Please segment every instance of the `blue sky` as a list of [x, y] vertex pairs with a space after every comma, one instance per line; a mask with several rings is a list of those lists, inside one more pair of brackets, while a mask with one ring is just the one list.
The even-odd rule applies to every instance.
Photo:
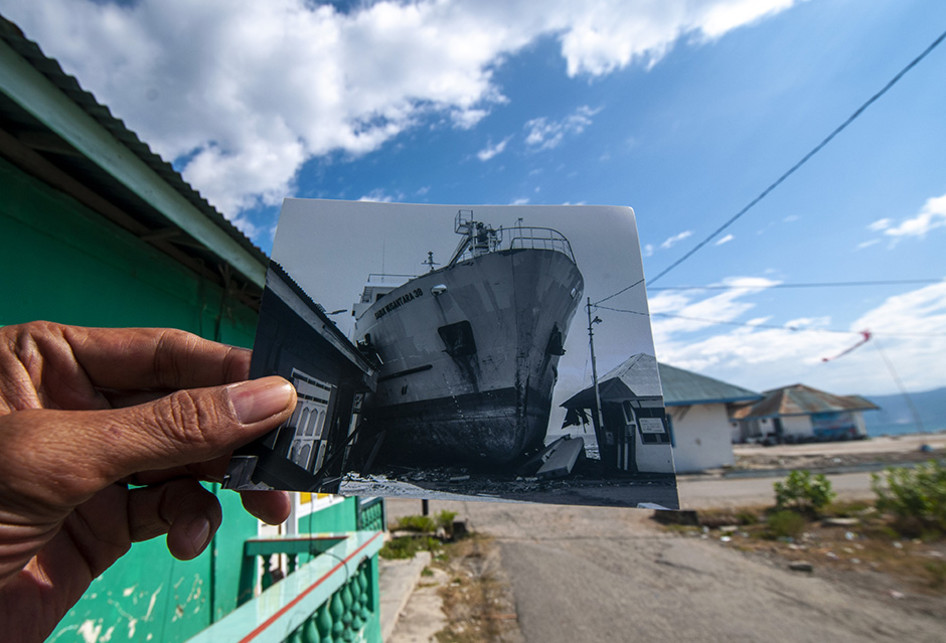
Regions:
[[[645, 274], [652, 278], [728, 219], [792, 165], [946, 30], [946, 4], [930, 0], [730, 0], [578, 3], [482, 2], [357, 3], [318, 6], [298, 0], [268, 2], [148, 0], [120, 5], [82, 0], [0, 1], [0, 10], [184, 174], [185, 178], [268, 252], [283, 196], [435, 203], [614, 204], [634, 207], [644, 252]], [[946, 385], [946, 287], [944, 283], [832, 288], [782, 288], [778, 285], [817, 282], [921, 279], [942, 280], [946, 274], [946, 125], [946, 49], [945, 44], [934, 51], [814, 158], [716, 240], [649, 287], [650, 302], [653, 320], [657, 359], [759, 390], [799, 381], [837, 393], [883, 394], [896, 389], [877, 347], [882, 348], [909, 389], [922, 390]], [[864, 328], [876, 339], [835, 362], [820, 361], [855, 343]], [[737, 290], [657, 290], [676, 285], [741, 285]], [[601, 309], [605, 325], [627, 324], [625, 313]], [[602, 304], [621, 309], [621, 296]]]

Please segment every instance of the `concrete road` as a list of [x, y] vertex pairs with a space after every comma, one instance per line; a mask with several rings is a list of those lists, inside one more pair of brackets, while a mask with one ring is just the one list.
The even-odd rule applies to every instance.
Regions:
[[[813, 575], [795, 573], [700, 538], [674, 536], [660, 530], [650, 520], [651, 511], [637, 510], [466, 502], [431, 502], [431, 511], [451, 510], [470, 520], [473, 529], [493, 535], [501, 546], [503, 565], [511, 580], [522, 632], [526, 640], [547, 643], [583, 641], [715, 640], [738, 641], [943, 641], [944, 623], [926, 615], [905, 613], [883, 585], [867, 593], [819, 579], [817, 565]], [[419, 501], [391, 501], [388, 508], [392, 516], [419, 512]]]

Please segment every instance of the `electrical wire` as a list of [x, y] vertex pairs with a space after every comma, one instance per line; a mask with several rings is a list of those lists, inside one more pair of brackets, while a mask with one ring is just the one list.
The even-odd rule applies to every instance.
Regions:
[[[869, 107], [881, 97], [902, 78], [946, 39], [946, 31], [944, 31], [921, 53], [903, 68], [877, 92], [858, 108], [842, 123], [791, 167], [734, 215], [682, 256], [648, 281], [651, 285], [687, 260], [713, 239], [730, 226], [766, 197], [807, 162], [860, 116]], [[620, 294], [641, 283], [642, 280], [597, 302], [600, 303]]]
[[[605, 310], [641, 316], [675, 318], [712, 324], [779, 330], [788, 330], [794, 332], [816, 332], [855, 335], [860, 335], [861, 331], [820, 328], [802, 328], [782, 325], [742, 322], [714, 319], [663, 312], [652, 313], [602, 306], [594, 306]], [[946, 333], [887, 333], [883, 331], [876, 331], [872, 329], [871, 332], [875, 335], [879, 334], [889, 338], [914, 337], [944, 337]]]
[[646, 280], [642, 278], [636, 282], [626, 287], [621, 290], [598, 301], [593, 304], [595, 306], [603, 302], [613, 298], [643, 283]]
[[921, 53], [896, 74], [885, 86], [871, 97], [840, 125], [775, 181], [721, 226], [680, 258], [662, 271], [657, 276], [650, 280], [652, 284], [688, 259], [762, 200], [790, 176], [822, 149], [842, 131], [852, 123], [869, 107], [889, 90], [906, 74], [946, 39], [946, 31], [944, 31]]
[[840, 287], [907, 285], [946, 283], [944, 279], [904, 279], [902, 280], [889, 280], [867, 281], [837, 282], [787, 283], [772, 284], [763, 286], [755, 285], [716, 285], [647, 287], [652, 291], [691, 290], [752, 290], [761, 288], [770, 289], [780, 288], [785, 289]]

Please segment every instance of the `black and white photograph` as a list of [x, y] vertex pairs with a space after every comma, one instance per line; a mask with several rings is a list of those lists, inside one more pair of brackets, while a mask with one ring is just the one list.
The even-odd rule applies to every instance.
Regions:
[[[522, 501], [615, 506], [678, 508], [672, 451], [673, 431], [663, 400], [654, 351], [635, 217], [631, 207], [571, 205], [561, 206], [432, 205], [288, 198], [283, 204], [266, 281], [251, 368], [253, 378], [277, 373], [293, 382], [299, 396], [296, 411], [282, 427], [233, 455], [225, 485], [236, 489], [267, 488], [359, 495]], [[621, 308], [604, 305], [619, 294]]]

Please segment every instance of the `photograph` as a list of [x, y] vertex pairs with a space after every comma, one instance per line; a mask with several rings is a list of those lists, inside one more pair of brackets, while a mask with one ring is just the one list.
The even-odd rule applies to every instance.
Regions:
[[[237, 489], [280, 489], [353, 495], [496, 500], [615, 506], [678, 508], [672, 450], [673, 428], [664, 406], [651, 331], [635, 215], [631, 207], [574, 205], [554, 206], [438, 205], [286, 198], [281, 211], [264, 291], [251, 368], [252, 377], [276, 374], [291, 380], [299, 396], [294, 414], [283, 426], [234, 454], [224, 486]], [[598, 306], [620, 294], [621, 308]]]

